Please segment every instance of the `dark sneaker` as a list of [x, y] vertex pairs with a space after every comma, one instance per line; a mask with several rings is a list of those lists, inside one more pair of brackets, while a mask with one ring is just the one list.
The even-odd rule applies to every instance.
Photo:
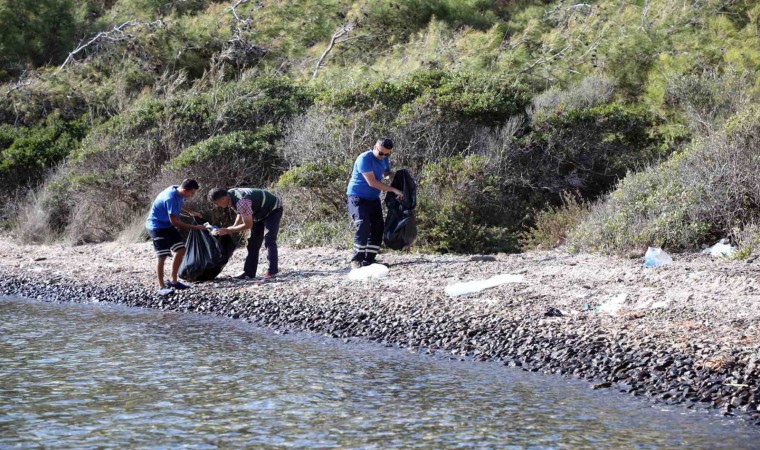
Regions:
[[165, 283], [168, 287], [173, 288], [179, 290], [189, 289], [191, 287], [188, 285], [184, 284], [180, 282], [172, 282], [167, 280]]
[[234, 279], [241, 280], [251, 280], [255, 278], [247, 275], [248, 274], [242, 273], [238, 275], [233, 277]]

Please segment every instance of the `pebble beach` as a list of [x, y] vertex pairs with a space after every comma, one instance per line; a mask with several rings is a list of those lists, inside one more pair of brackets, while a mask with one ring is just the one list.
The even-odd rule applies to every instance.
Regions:
[[[454, 358], [495, 361], [524, 370], [588, 380], [590, 389], [615, 389], [656, 402], [708, 410], [760, 424], [760, 262], [727, 260], [702, 254], [675, 254], [671, 265], [653, 268], [642, 267], [642, 259], [570, 254], [561, 250], [495, 255], [439, 255], [393, 252], [377, 258], [390, 269], [384, 278], [360, 281], [349, 279], [349, 250], [332, 248], [280, 249], [280, 274], [272, 280], [233, 280], [242, 267], [246, 249], [239, 249], [216, 281], [192, 284], [192, 288], [164, 296], [156, 295], [153, 251], [150, 243], [128, 244], [115, 242], [77, 246], [57, 245], [24, 246], [6, 237], [0, 239], [0, 295], [64, 302], [109, 302], [138, 307], [226, 316], [284, 332], [308, 331], [346, 340], [369, 340], [418, 352]], [[497, 275], [511, 275], [513, 281], [459, 297], [447, 295], [446, 287], [459, 283], [488, 279]]]

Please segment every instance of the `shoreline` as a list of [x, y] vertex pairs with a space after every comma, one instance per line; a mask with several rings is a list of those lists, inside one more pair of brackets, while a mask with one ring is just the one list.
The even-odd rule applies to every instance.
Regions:
[[[717, 410], [726, 415], [734, 415], [760, 426], [760, 264], [714, 259], [706, 255], [691, 254], [675, 255], [673, 265], [651, 269], [641, 268], [641, 260], [569, 254], [557, 250], [481, 258], [465, 255], [381, 254], [378, 261], [390, 265], [389, 277], [369, 282], [348, 280], [348, 250], [339, 249], [281, 249], [281, 276], [267, 282], [233, 281], [228, 278], [241, 268], [245, 250], [238, 250], [217, 281], [195, 284], [193, 288], [164, 297], [155, 294], [154, 258], [150, 244], [101, 244], [72, 247], [62, 245], [24, 246], [0, 237], [0, 295], [84, 303], [104, 301], [130, 306], [227, 316], [277, 330], [309, 331], [341, 339], [359, 338], [430, 353], [494, 361], [528, 370], [588, 380], [592, 389], [611, 388], [667, 404], [681, 404], [689, 408]], [[526, 282], [506, 284], [459, 297], [447, 297], [443, 288], [455, 282], [485, 279], [498, 274], [521, 274]]]

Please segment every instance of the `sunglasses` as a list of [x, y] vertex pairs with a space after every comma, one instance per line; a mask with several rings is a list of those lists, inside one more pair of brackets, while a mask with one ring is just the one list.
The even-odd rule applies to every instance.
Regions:
[[389, 156], [392, 154], [390, 153], [383, 153], [382, 151], [378, 151], [378, 155], [381, 156]]

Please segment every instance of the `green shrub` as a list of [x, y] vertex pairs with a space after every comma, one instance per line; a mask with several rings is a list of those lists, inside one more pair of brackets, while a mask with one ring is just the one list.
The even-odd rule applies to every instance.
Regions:
[[327, 216], [341, 215], [346, 213], [346, 191], [347, 181], [350, 171], [348, 167], [322, 165], [315, 163], [307, 163], [302, 166], [294, 167], [283, 174], [277, 182], [277, 188], [284, 190], [293, 190], [304, 189], [310, 191], [322, 205], [329, 206], [323, 213]]
[[49, 116], [44, 128], [23, 129], [0, 125], [0, 181], [0, 189], [6, 191], [29, 186], [41, 181], [46, 171], [60, 162], [74, 150], [89, 130], [88, 124], [83, 120], [72, 122], [66, 122], [57, 116]]
[[224, 85], [219, 94], [221, 101], [217, 108], [217, 116], [221, 121], [225, 130], [250, 130], [266, 124], [274, 124], [283, 122], [298, 114], [304, 113], [313, 101], [313, 95], [311, 90], [285, 77], [263, 76]]
[[329, 246], [348, 247], [351, 241], [352, 232], [346, 206], [346, 184], [350, 170], [349, 166], [328, 165], [316, 163], [306, 163], [300, 166], [294, 167], [282, 174], [275, 186], [288, 210], [283, 220], [282, 233], [288, 244], [300, 248], [308, 246]]
[[436, 251], [461, 253], [468, 252], [486, 253], [504, 251], [515, 251], [517, 242], [513, 235], [514, 229], [510, 229], [504, 221], [505, 211], [510, 206], [503, 203], [497, 179], [489, 174], [488, 160], [479, 156], [460, 157], [444, 159], [426, 166], [418, 185], [418, 220], [420, 244]]
[[435, 70], [417, 70], [398, 81], [383, 80], [371, 82], [335, 92], [327, 92], [320, 95], [320, 102], [339, 109], [366, 111], [378, 109], [392, 115], [409, 111], [422, 105], [432, 111], [439, 120], [455, 118], [474, 121], [478, 123], [493, 125], [504, 121], [521, 110], [526, 105], [522, 86], [508, 78], [498, 78], [491, 75], [472, 74]]
[[188, 177], [197, 179], [201, 183], [207, 186], [225, 187], [244, 186], [267, 186], [279, 173], [280, 161], [275, 150], [274, 141], [280, 134], [271, 126], [263, 126], [255, 132], [239, 131], [212, 137], [188, 148], [170, 162], [167, 166], [166, 172], [172, 178], [180, 179]]
[[517, 239], [509, 229], [504, 227], [482, 224], [474, 214], [471, 206], [459, 204], [445, 205], [444, 209], [436, 209], [443, 205], [431, 203], [427, 200], [419, 203], [419, 242], [425, 247], [437, 252], [448, 253], [479, 253], [516, 252], [518, 248]]
[[526, 250], [537, 249], [549, 249], [563, 245], [566, 241], [568, 233], [577, 227], [588, 214], [589, 206], [577, 194], [563, 193], [561, 197], [564, 203], [560, 206], [549, 206], [535, 213], [534, 225], [519, 235], [521, 248]]

